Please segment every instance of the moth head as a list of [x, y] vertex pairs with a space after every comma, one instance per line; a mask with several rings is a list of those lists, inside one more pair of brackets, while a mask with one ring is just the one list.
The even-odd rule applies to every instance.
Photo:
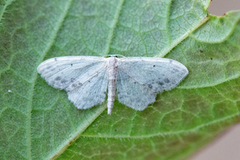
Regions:
[[103, 57], [107, 58], [112, 57], [119, 58], [123, 58], [125, 56], [119, 55], [107, 55]]

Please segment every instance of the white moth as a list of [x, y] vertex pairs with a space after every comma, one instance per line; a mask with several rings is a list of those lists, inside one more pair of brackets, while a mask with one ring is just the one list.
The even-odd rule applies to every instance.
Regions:
[[157, 93], [162, 92], [165, 90], [170, 90], [177, 86], [185, 77], [188, 73], [187, 68], [182, 64], [174, 60], [163, 58], [137, 57], [128, 57], [118, 58], [114, 55], [110, 55], [109, 58], [90, 56], [71, 56], [51, 58], [41, 63], [37, 69], [41, 75], [49, 84], [55, 88], [67, 90], [68, 98], [79, 109], [87, 109], [104, 102], [108, 88], [108, 98], [107, 100], [108, 114], [111, 114], [115, 98], [115, 92], [117, 93], [118, 101], [136, 110], [144, 110], [147, 106], [155, 101]]

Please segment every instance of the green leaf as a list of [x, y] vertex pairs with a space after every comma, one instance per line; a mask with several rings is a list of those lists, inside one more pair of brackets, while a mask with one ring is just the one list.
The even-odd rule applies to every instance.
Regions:
[[[187, 157], [212, 140], [218, 134], [229, 126], [237, 122], [240, 114], [240, 62], [240, 11], [232, 11], [221, 17], [209, 15], [206, 10], [211, 0], [151, 0], [145, 1], [125, 0], [40, 0], [0, 0], [0, 103], [0, 159], [73, 159], [127, 159], [144, 159], [179, 160]], [[126, 56], [154, 56], [174, 59], [184, 64], [190, 72], [186, 79], [175, 89], [158, 95], [156, 102], [143, 111], [136, 111], [121, 104], [116, 100], [111, 117], [107, 115], [106, 103], [87, 110], [79, 110], [68, 100], [66, 92], [55, 89], [47, 84], [38, 74], [36, 68], [44, 60], [55, 56], [86, 55], [104, 56], [108, 54], [120, 54]]]

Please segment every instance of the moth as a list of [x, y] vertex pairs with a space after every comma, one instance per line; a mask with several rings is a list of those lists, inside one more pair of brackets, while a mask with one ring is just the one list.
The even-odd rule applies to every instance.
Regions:
[[107, 106], [108, 110], [108, 114], [111, 114], [115, 99], [116, 93], [119, 102], [127, 106], [140, 111], [145, 109], [150, 104], [154, 102], [157, 94], [161, 92], [170, 90], [174, 88], [185, 78], [188, 73], [188, 69], [182, 64], [174, 60], [165, 58], [135, 57], [121, 57], [114, 55], [110, 55], [106, 57], [88, 56], [73, 56], [57, 57], [49, 59], [43, 62], [38, 66], [37, 70], [46, 81], [50, 85], [57, 89], [66, 90], [68, 95], [68, 99], [79, 109], [87, 109], [92, 107], [105, 101], [106, 93], [108, 92]]

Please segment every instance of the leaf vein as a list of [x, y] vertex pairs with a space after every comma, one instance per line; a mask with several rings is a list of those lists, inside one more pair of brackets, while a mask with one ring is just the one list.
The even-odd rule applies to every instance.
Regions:
[[[30, 96], [28, 106], [29, 108], [28, 115], [27, 119], [28, 118], [27, 135], [28, 151], [28, 159], [30, 160], [32, 159], [31, 152], [31, 119], [32, 103], [33, 99], [34, 87], [35, 86], [38, 75], [37, 70], [36, 70], [33, 75], [34, 79], [30, 88]], [[43, 60], [46, 54], [47, 54], [54, 42], [58, 32], [66, 16], [72, 2], [72, 0], [69, 0], [69, 2], [67, 6], [66, 7], [65, 11], [61, 17], [60, 17], [58, 25], [56, 28], [51, 40], [51, 42], [43, 53], [44, 53], [40, 59], [39, 58], [39, 63]]]

